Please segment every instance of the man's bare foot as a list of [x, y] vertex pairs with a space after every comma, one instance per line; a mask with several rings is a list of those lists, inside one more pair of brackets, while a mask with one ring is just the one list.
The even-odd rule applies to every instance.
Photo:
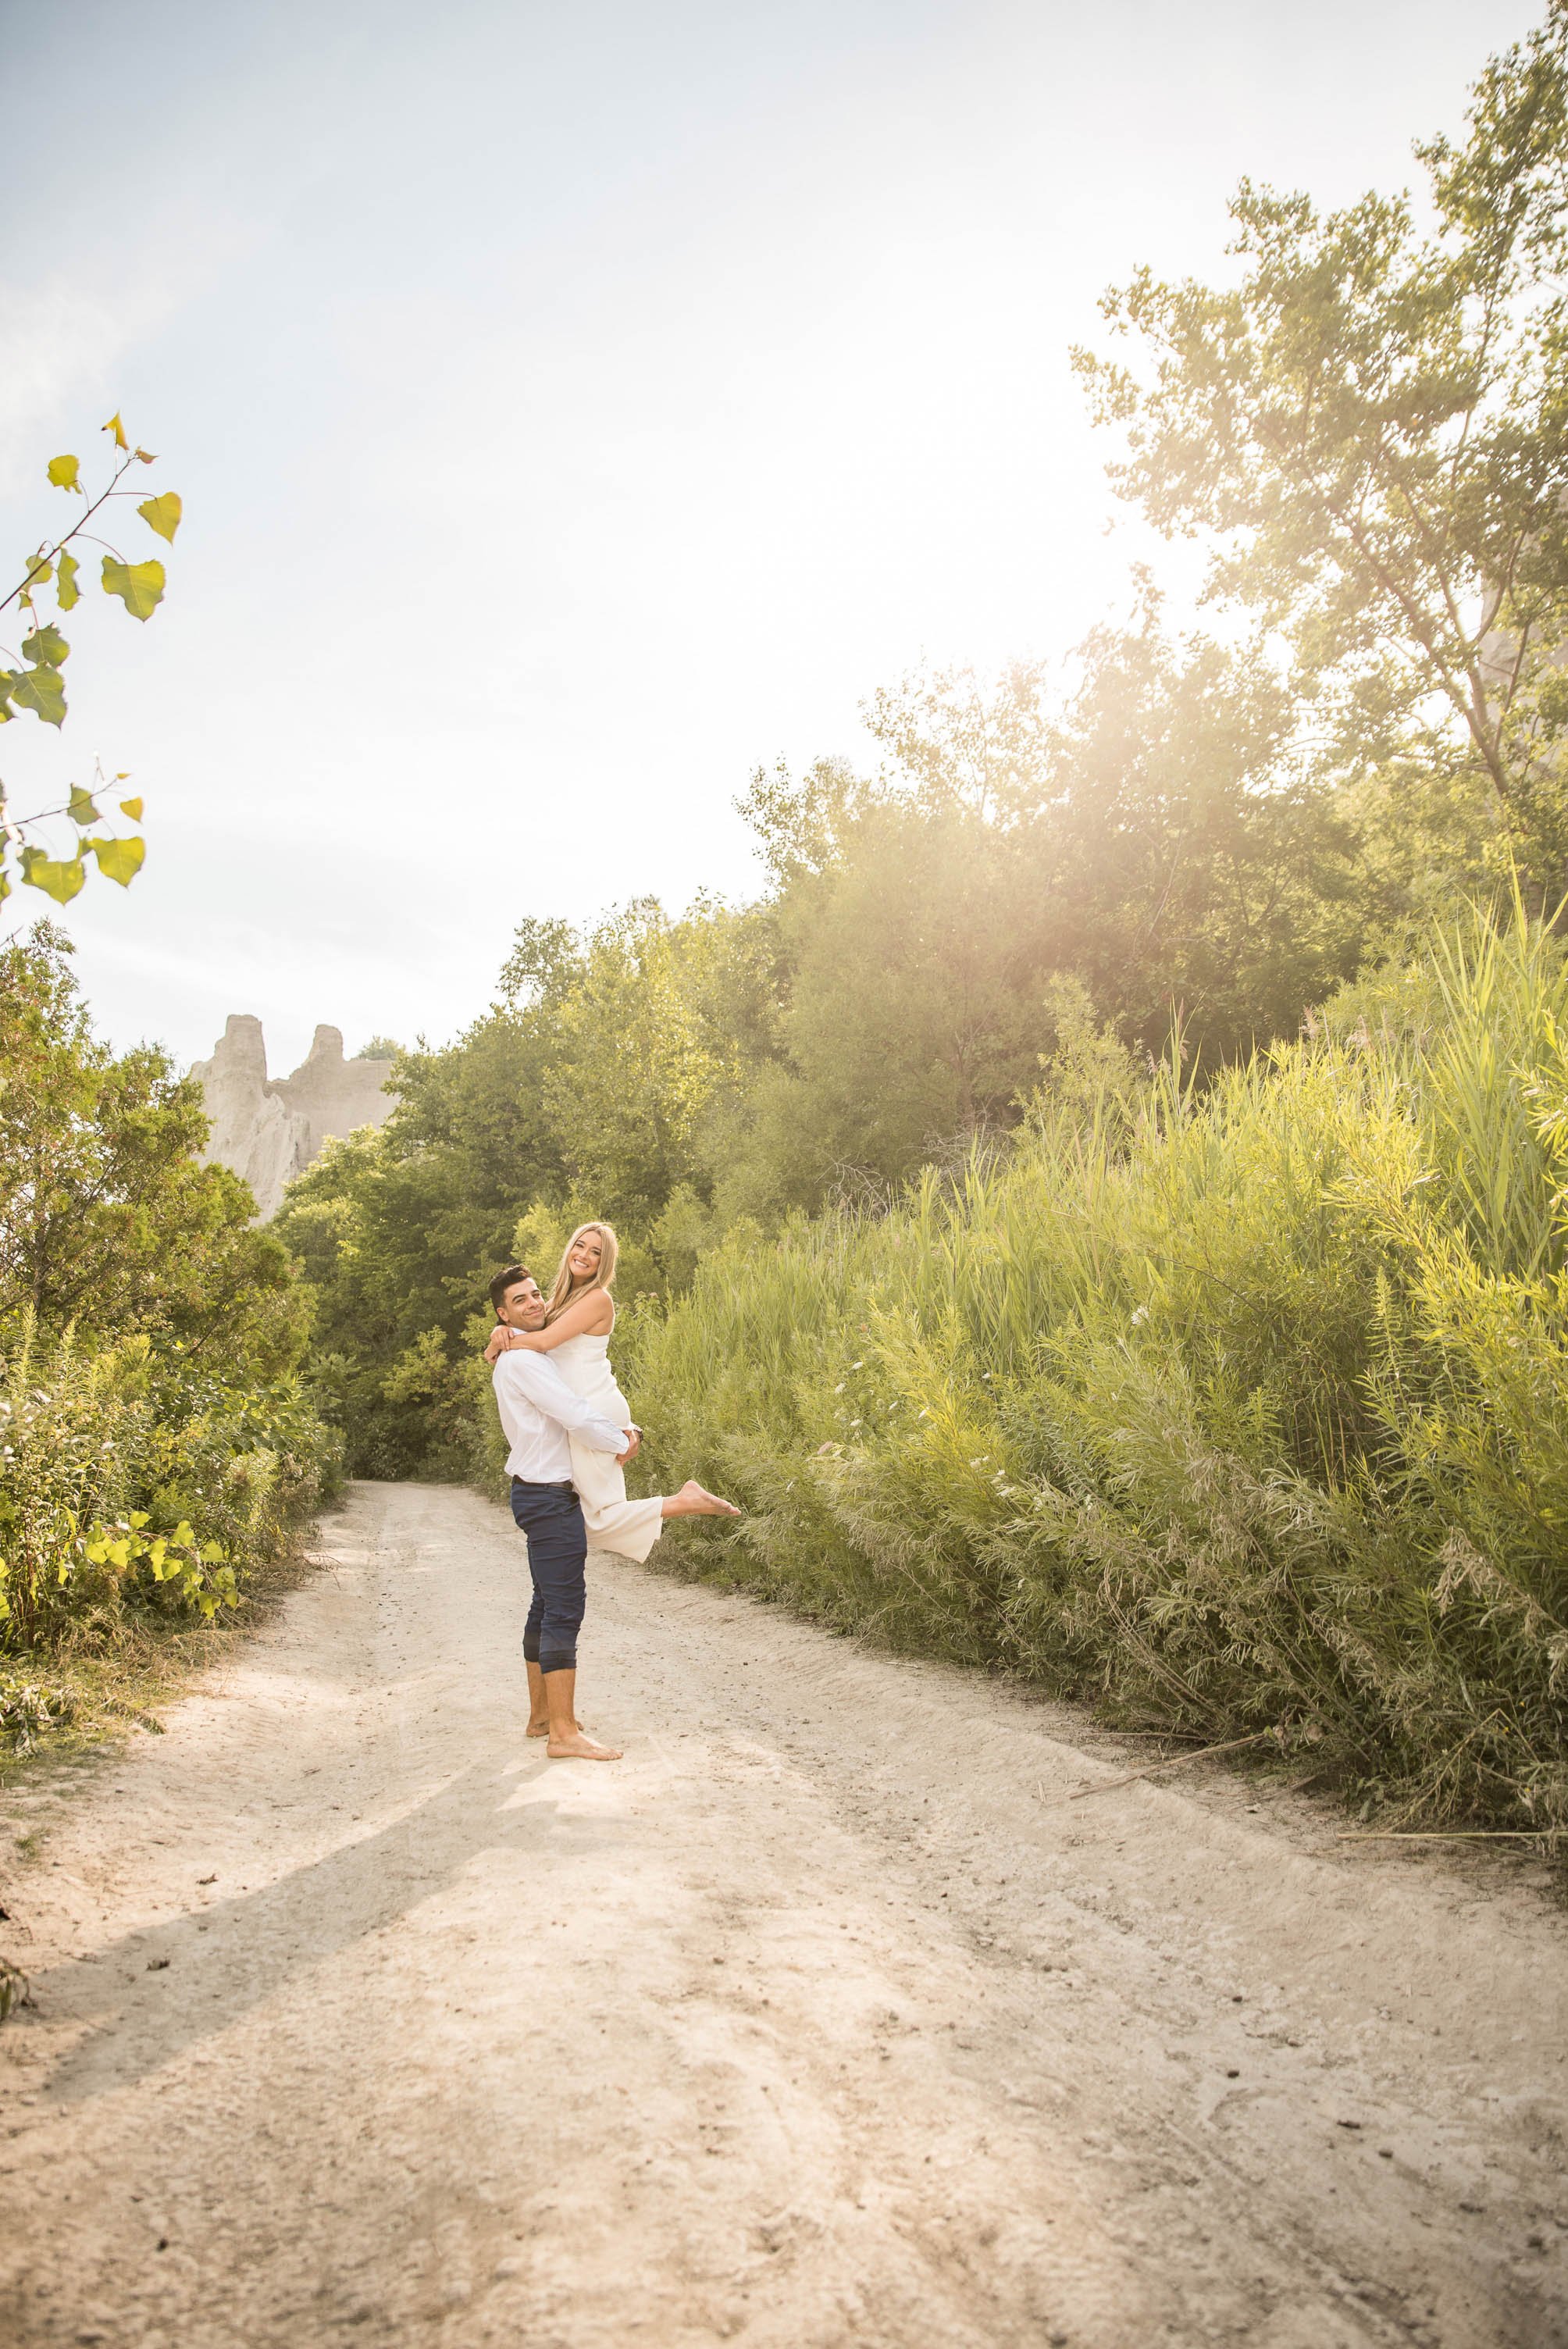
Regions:
[[742, 1513], [736, 1506], [710, 1493], [695, 1480], [688, 1480], [677, 1492], [665, 1500], [662, 1513], [665, 1517], [692, 1515], [708, 1515], [738, 1516]]
[[575, 1758], [603, 1762], [624, 1758], [621, 1750], [605, 1747], [588, 1738], [580, 1729], [563, 1737], [551, 1735], [547, 1748], [548, 1758]]
[[[531, 1718], [527, 1730], [527, 1735], [531, 1738], [548, 1737], [550, 1727], [548, 1716], [536, 1719]], [[582, 1733], [582, 1723], [574, 1721], [573, 1727], [578, 1733]]]

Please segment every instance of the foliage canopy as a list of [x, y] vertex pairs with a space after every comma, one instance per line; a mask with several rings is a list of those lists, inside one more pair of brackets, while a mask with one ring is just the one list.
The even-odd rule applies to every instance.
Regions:
[[1558, 897], [1568, 888], [1568, 807], [1560, 752], [1568, 717], [1568, 4], [1553, 0], [1543, 24], [1490, 64], [1473, 92], [1464, 138], [1417, 146], [1429, 181], [1425, 217], [1408, 196], [1368, 195], [1323, 214], [1307, 197], [1243, 182], [1231, 205], [1238, 276], [1223, 286], [1160, 281], [1146, 268], [1105, 298], [1105, 314], [1130, 356], [1076, 355], [1099, 417], [1126, 437], [1112, 480], [1166, 533], [1203, 534], [1212, 543], [1211, 594], [1237, 602], [1289, 647], [1295, 690], [1330, 726], [1339, 761], [1350, 769], [1408, 757], [1431, 776], [1464, 772], [1483, 786], [1500, 844]]

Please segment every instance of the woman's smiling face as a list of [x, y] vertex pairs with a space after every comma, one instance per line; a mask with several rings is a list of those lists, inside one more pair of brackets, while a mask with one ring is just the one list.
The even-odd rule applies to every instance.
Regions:
[[574, 1282], [591, 1282], [597, 1277], [603, 1257], [603, 1243], [598, 1233], [590, 1231], [581, 1235], [573, 1245], [568, 1257], [568, 1267]]

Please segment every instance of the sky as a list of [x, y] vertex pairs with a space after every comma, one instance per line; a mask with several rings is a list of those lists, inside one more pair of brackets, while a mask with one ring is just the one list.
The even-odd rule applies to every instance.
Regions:
[[[1150, 557], [1185, 607], [1191, 552], [1162, 552], [1112, 499], [1068, 348], [1104, 340], [1097, 297], [1146, 262], [1161, 274], [1222, 274], [1226, 196], [1243, 174], [1336, 202], [1416, 180], [1410, 140], [1460, 123], [1468, 82], [1540, 7], [1439, 0], [233, 0], [33, 8], [0, 0], [9, 222], [0, 305], [0, 516], [17, 563], [66, 506], [43, 469], [67, 450], [100, 476], [111, 409], [160, 460], [145, 487], [180, 491], [186, 516], [172, 551], [119, 509], [121, 552], [168, 556], [166, 604], [142, 626], [92, 586], [71, 616], [70, 714], [59, 737], [26, 719], [0, 737], [13, 807], [46, 806], [100, 763], [146, 799], [147, 866], [129, 892], [93, 878], [63, 917], [98, 1027], [119, 1046], [156, 1038], [183, 1062], [208, 1051], [231, 1010], [262, 1017], [274, 1075], [303, 1059], [315, 1025], [442, 1041], [484, 1010], [516, 922], [530, 914], [583, 921], [634, 896], [753, 895], [761, 877], [735, 802], [755, 769], [835, 755], [874, 765], [860, 704], [913, 671], [1060, 657], [1128, 603], [1129, 565]], [[6, 905], [7, 928], [46, 905], [28, 891]]]

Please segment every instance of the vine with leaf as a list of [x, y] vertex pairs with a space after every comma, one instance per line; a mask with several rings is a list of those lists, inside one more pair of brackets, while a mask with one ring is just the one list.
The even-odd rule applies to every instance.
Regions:
[[[22, 578], [0, 604], [27, 626], [15, 652], [0, 643], [0, 725], [28, 713], [45, 724], [61, 728], [67, 711], [64, 670], [72, 647], [57, 622], [80, 602], [78, 546], [101, 549], [100, 587], [140, 623], [148, 620], [163, 598], [167, 577], [161, 559], [133, 560], [88, 527], [116, 500], [137, 499], [137, 487], [122, 486], [133, 467], [156, 464], [154, 454], [130, 442], [118, 411], [102, 429], [112, 440], [109, 477], [94, 496], [81, 479], [81, 460], [71, 453], [57, 456], [47, 463], [47, 481], [57, 491], [85, 502], [71, 527], [57, 536], [47, 533], [25, 559]], [[146, 843], [139, 829], [123, 834], [98, 829], [107, 822], [97, 800], [130, 778], [123, 772], [107, 778], [99, 765], [91, 790], [74, 783], [65, 802], [17, 816], [4, 778], [0, 778], [0, 903], [12, 894], [13, 873], [64, 906], [85, 885], [90, 855], [105, 877], [127, 887], [143, 864]], [[135, 511], [149, 530], [171, 545], [183, 515], [180, 494], [168, 491], [140, 498]], [[63, 818], [76, 829], [64, 854], [54, 854], [41, 828]], [[118, 801], [118, 812], [137, 827], [142, 823], [143, 801], [133, 795]]]

